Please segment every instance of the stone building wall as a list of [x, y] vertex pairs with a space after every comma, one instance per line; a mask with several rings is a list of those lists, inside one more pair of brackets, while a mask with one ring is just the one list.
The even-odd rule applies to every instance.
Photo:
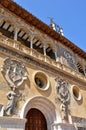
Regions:
[[[46, 118], [47, 126], [47, 130], [72, 130], [76, 129], [77, 130], [84, 127], [86, 129], [85, 123], [86, 121], [86, 101], [85, 103], [86, 97], [86, 78], [85, 73], [86, 75], [85, 68], [86, 64], [86, 60], [76, 55], [74, 52], [64, 45], [61, 44], [61, 41], [57, 41], [39, 30], [35, 27], [29, 24], [24, 23], [24, 21], [8, 11], [6, 12], [4, 8], [3, 9], [1, 5], [0, 12], [0, 31], [1, 29], [0, 37], [0, 130], [25, 130], [26, 116], [28, 112], [31, 108], [35, 108], [41, 111]], [[10, 33], [14, 32], [12, 36], [7, 37], [8, 33], [8, 30], [10, 30]], [[77, 62], [81, 63], [81, 68], [78, 69]], [[26, 43], [30, 44], [28, 47], [24, 42], [27, 41]], [[6, 29], [8, 25], [9, 29]], [[4, 29], [5, 35], [3, 32]], [[10, 21], [10, 27], [9, 25]], [[54, 57], [51, 56], [54, 55]]]

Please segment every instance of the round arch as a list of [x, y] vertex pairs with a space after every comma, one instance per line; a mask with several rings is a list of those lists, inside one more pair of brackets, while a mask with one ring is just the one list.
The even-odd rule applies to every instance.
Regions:
[[33, 33], [34, 38], [37, 39], [42, 42], [43, 40], [44, 42], [44, 38], [40, 35], [38, 34], [35, 34]]
[[27, 28], [24, 26], [19, 25], [18, 28], [20, 30], [22, 30], [28, 34], [29, 36], [33, 34], [32, 33], [31, 30]]
[[52, 44], [55, 42], [53, 40], [49, 40], [45, 42], [47, 43], [47, 47], [48, 45], [53, 51], [55, 47], [55, 44]]
[[34, 97], [28, 100], [24, 105], [21, 112], [20, 117], [21, 118], [26, 118], [26, 116], [28, 112], [31, 108], [35, 108], [41, 111], [43, 114], [46, 120], [47, 124], [47, 126], [48, 130], [51, 130], [51, 125], [56, 122], [56, 123], [60, 123], [61, 122], [61, 118], [60, 115], [56, 110], [56, 108], [54, 104], [48, 99], [42, 96], [37, 96], [35, 97]]
[[5, 21], [9, 23], [9, 25], [10, 23], [13, 28], [14, 31], [16, 27], [14, 22], [12, 21], [8, 18], [1, 18], [0, 23], [3, 23]]

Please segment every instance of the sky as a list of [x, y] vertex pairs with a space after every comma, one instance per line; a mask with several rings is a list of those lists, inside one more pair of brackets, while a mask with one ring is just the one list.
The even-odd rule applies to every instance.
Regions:
[[47, 24], [48, 26], [50, 23], [50, 18], [53, 18], [53, 21], [58, 25], [63, 28], [64, 36], [80, 48], [86, 52], [86, 0], [13, 0], [28, 11], [39, 19], [43, 22]]

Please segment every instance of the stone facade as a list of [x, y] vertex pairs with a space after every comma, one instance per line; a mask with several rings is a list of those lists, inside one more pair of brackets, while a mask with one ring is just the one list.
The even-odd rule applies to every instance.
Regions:
[[[29, 22], [27, 22], [12, 10], [13, 9], [18, 7], [18, 5], [12, 1], [9, 2], [10, 8], [8, 8], [8, 0], [6, 0], [0, 4], [0, 100], [0, 130], [28, 130], [25, 127], [27, 120], [27, 113], [33, 108], [38, 110], [44, 115], [46, 122], [47, 126], [47, 130], [81, 130], [86, 129], [86, 101], [85, 103], [86, 95], [86, 56], [85, 52], [79, 50], [78, 48], [67, 41], [66, 45], [62, 43], [67, 39], [45, 25], [42, 25], [52, 31], [53, 35], [58, 36], [58, 39], [53, 38], [51, 35], [44, 33], [41, 29], [36, 26], [34, 26]], [[18, 10], [21, 12], [21, 10], [28, 15], [22, 8]], [[71, 48], [67, 47], [67, 43], [71, 45]], [[34, 18], [33, 17], [30, 13], [30, 18]], [[41, 25], [40, 21], [38, 21]]]

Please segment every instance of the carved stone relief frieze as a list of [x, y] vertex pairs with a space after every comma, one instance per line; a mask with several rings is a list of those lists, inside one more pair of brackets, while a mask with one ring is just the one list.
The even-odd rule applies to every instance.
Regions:
[[4, 106], [3, 109], [4, 114], [2, 115], [7, 115], [9, 116], [13, 114], [16, 107], [19, 99], [22, 95], [17, 92], [18, 88], [24, 81], [25, 80], [27, 79], [27, 72], [25, 66], [20, 62], [16, 60], [10, 58], [6, 58], [8, 59], [5, 59], [2, 69], [2, 73], [9, 85], [10, 89], [11, 90], [7, 93], [7, 97], [8, 101], [7, 105]]
[[62, 118], [63, 122], [67, 121], [68, 119], [68, 106], [70, 102], [70, 94], [68, 88], [68, 82], [60, 78], [57, 78], [55, 79], [57, 83], [56, 88], [56, 95], [57, 99], [59, 99], [61, 103], [60, 109], [61, 109], [62, 114]]

